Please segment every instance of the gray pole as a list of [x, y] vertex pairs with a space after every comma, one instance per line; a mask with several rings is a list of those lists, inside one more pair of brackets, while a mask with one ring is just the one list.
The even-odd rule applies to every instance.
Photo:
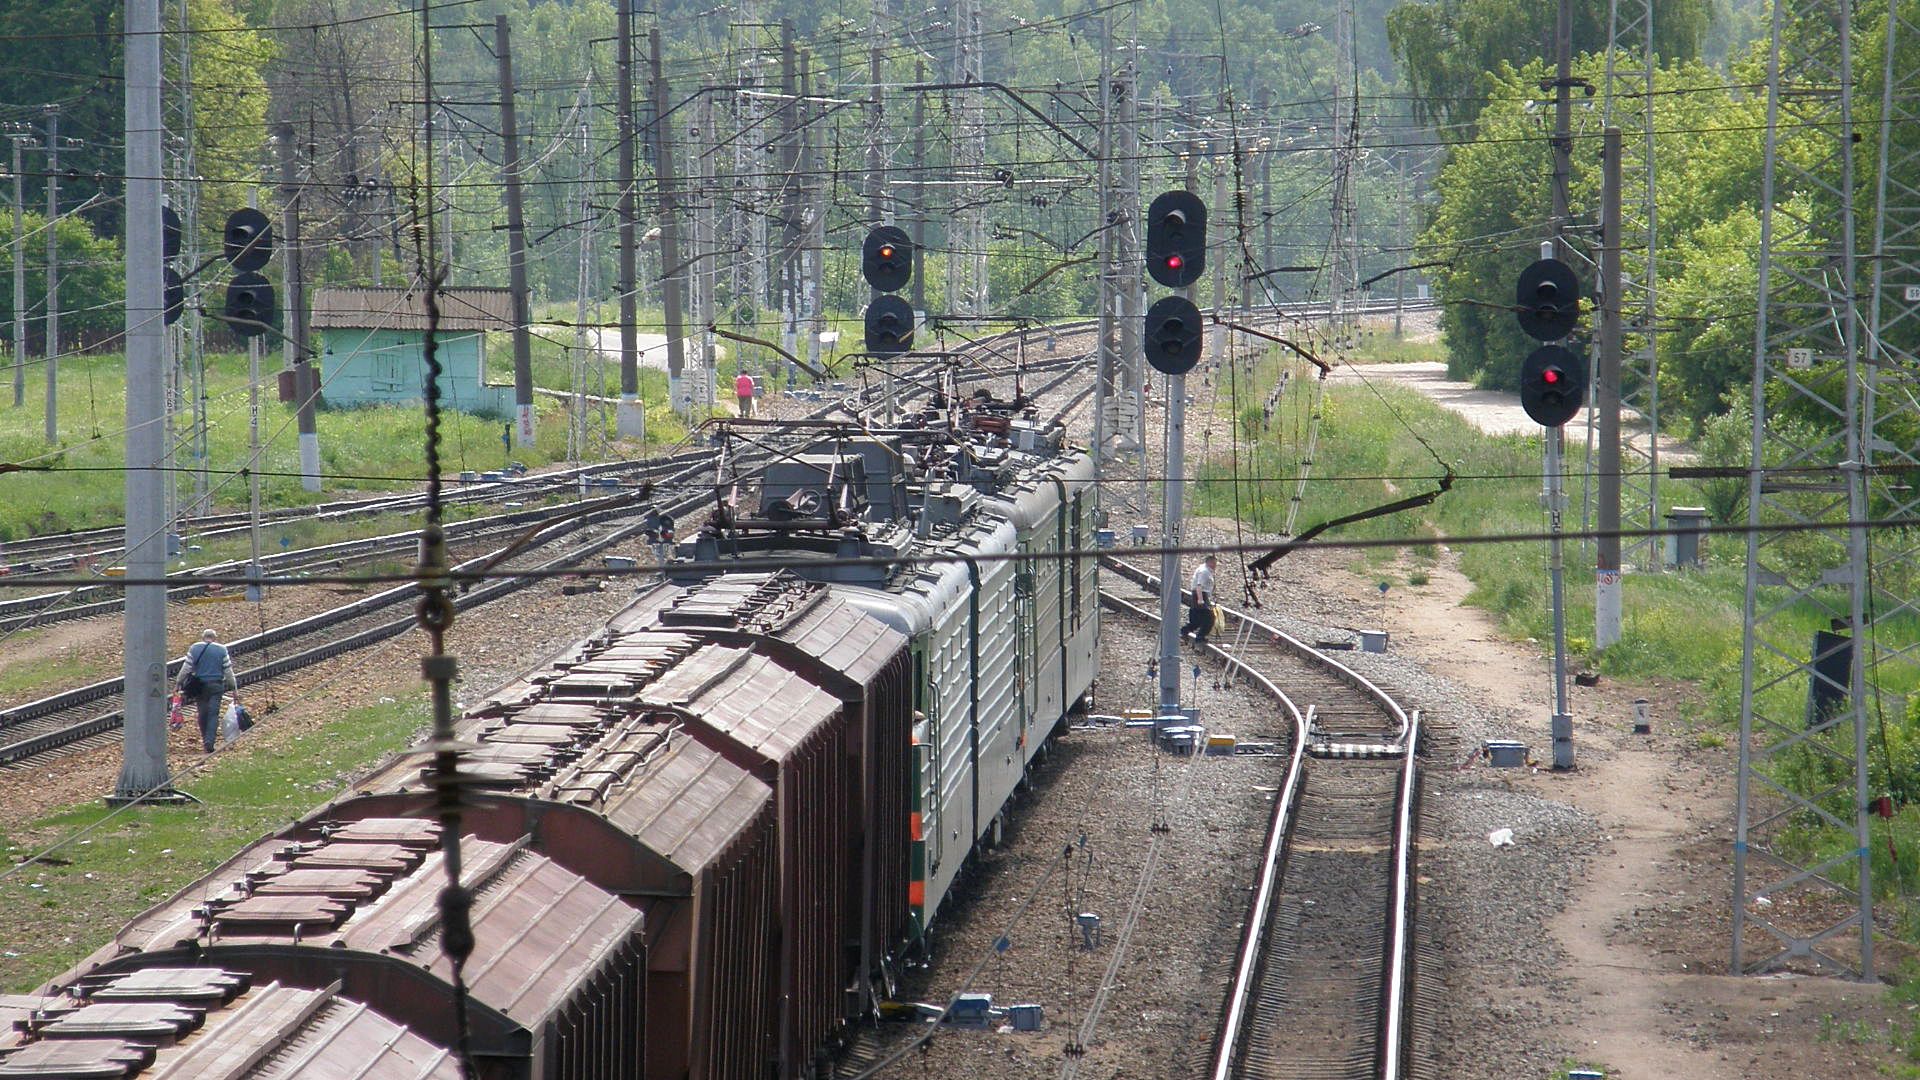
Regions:
[[[1130, 36], [1124, 61], [1113, 81], [1120, 89], [1116, 105], [1119, 141], [1117, 170], [1119, 222], [1112, 230], [1118, 287], [1117, 307], [1119, 384], [1130, 407], [1124, 451], [1143, 454], [1145, 435], [1145, 364], [1143, 343], [1145, 303], [1145, 276], [1138, 232], [1141, 210], [1141, 181], [1138, 112], [1138, 42]], [[1140, 505], [1147, 505], [1146, 468], [1141, 469]]]
[[[1228, 309], [1226, 284], [1229, 274], [1226, 268], [1232, 263], [1237, 263], [1237, 250], [1227, 250], [1220, 254], [1214, 275], [1212, 305], [1215, 318], [1220, 319]], [[1211, 330], [1210, 359], [1216, 378], [1229, 357], [1227, 328], [1217, 321]], [[1212, 205], [1224, 214], [1230, 206], [1227, 171], [1216, 160], [1216, 172]]]
[[677, 409], [683, 401], [684, 340], [682, 301], [685, 268], [681, 266], [677, 196], [675, 190], [675, 171], [669, 113], [669, 87], [664, 72], [660, 34], [657, 28], [649, 31], [654, 125], [653, 142], [656, 149], [656, 183], [659, 191], [660, 213], [659, 217], [663, 304], [669, 380], [669, 399]]
[[45, 400], [44, 432], [47, 443], [57, 443], [57, 382], [59, 323], [58, 288], [58, 258], [57, 237], [59, 166], [58, 106], [48, 105], [47, 109], [47, 144], [48, 160], [46, 233], [47, 257], [46, 267]]
[[[889, 216], [886, 195], [887, 178], [884, 165], [885, 107], [881, 77], [882, 50], [876, 47], [870, 50], [869, 63], [870, 97], [870, 123], [867, 154], [868, 224], [876, 227], [885, 223]], [[875, 18], [877, 23], [880, 12], [876, 9]]]
[[1574, 762], [1571, 717], [1567, 697], [1563, 542], [1561, 538], [1564, 496], [1562, 470], [1564, 432], [1562, 427], [1549, 427], [1544, 430], [1550, 528], [1550, 574], [1554, 643], [1554, 710], [1550, 724], [1553, 766], [1557, 770], [1572, 769]]
[[13, 403], [16, 408], [24, 406], [26, 334], [24, 252], [24, 202], [22, 149], [27, 139], [15, 135], [12, 139], [12, 166], [14, 187], [12, 260], [13, 278]]
[[[802, 130], [805, 178], [802, 189], [806, 208], [803, 258], [804, 275], [803, 292], [807, 340], [804, 355], [815, 370], [821, 369], [821, 344], [824, 274], [825, 219], [830, 181], [823, 180], [819, 160], [821, 136], [809, 122]], [[811, 97], [812, 82], [811, 53], [802, 55], [801, 83], [803, 99]], [[812, 119], [813, 107], [809, 104], [802, 115], [807, 121]]]
[[[911, 287], [911, 305], [916, 312], [925, 311], [926, 251], [927, 218], [925, 205], [926, 195], [926, 174], [924, 94], [915, 94], [914, 98], [913, 119], [913, 174], [914, 208], [911, 226], [911, 236], [914, 248], [914, 263]], [[916, 62], [916, 82], [923, 85], [927, 79], [924, 60]]]
[[[1114, 343], [1117, 330], [1116, 292], [1120, 286], [1114, 262], [1114, 231], [1109, 227], [1100, 232], [1098, 244], [1098, 330], [1096, 338], [1093, 431], [1093, 468], [1096, 485], [1105, 480], [1111, 436], [1107, 416], [1119, 403], [1119, 365]], [[1110, 15], [1102, 15], [1101, 23], [1097, 176], [1099, 222], [1105, 224], [1113, 219], [1115, 204], [1112, 125], [1113, 107]]]
[[126, 312], [125, 316], [127, 464], [125, 479], [126, 523], [124, 669], [126, 691], [122, 767], [112, 797], [134, 800], [149, 792], [164, 793], [170, 781], [166, 756], [166, 614], [164, 585], [156, 583], [165, 574], [165, 521], [162, 477], [164, 384], [163, 266], [161, 228], [162, 121], [159, 0], [127, 0], [125, 34]]
[[[1411, 198], [1406, 158], [1403, 153], [1398, 159], [1399, 183], [1397, 194], [1397, 242], [1403, 250], [1410, 253], [1413, 249], [1408, 233]], [[1405, 290], [1408, 274], [1402, 272], [1394, 274], [1395, 288], [1395, 299], [1393, 336], [1396, 341], [1403, 340], [1404, 333]]]
[[1184, 506], [1184, 417], [1185, 411], [1184, 374], [1166, 377], [1167, 388], [1166, 477], [1164, 483], [1164, 505], [1162, 533], [1159, 678], [1161, 712], [1178, 707], [1180, 699], [1180, 665], [1179, 638], [1181, 594], [1180, 558], [1176, 551], [1181, 541]]
[[315, 411], [319, 390], [309, 352], [308, 321], [301, 236], [302, 188], [298, 181], [295, 130], [291, 123], [281, 123], [276, 130], [281, 171], [282, 231], [280, 243], [284, 253], [285, 299], [289, 344], [292, 354], [297, 416], [298, 443], [303, 489], [312, 493], [321, 490], [319, 447]]
[[[798, 112], [794, 28], [791, 18], [781, 24], [781, 149], [779, 159], [780, 198], [777, 203], [782, 237], [778, 255], [777, 291], [781, 317], [781, 343], [789, 353], [797, 353], [799, 277], [798, 250], [801, 243], [800, 223], [801, 207], [798, 189]], [[790, 384], [795, 376], [791, 363], [782, 363]]]
[[617, 77], [619, 201], [618, 262], [620, 305], [620, 402], [616, 414], [616, 433], [623, 438], [645, 439], [645, 412], [639, 400], [636, 270], [636, 185], [635, 122], [633, 88], [632, 0], [617, 0], [616, 68]]
[[1571, 173], [1571, 106], [1570, 93], [1572, 73], [1571, 31], [1572, 19], [1572, 0], [1559, 0], [1555, 36], [1557, 71], [1555, 98], [1555, 133], [1552, 140], [1553, 160], [1553, 184], [1554, 256], [1565, 260], [1569, 253], [1566, 232], [1570, 224], [1569, 192]]
[[1597, 483], [1598, 487], [1595, 614], [1595, 646], [1603, 650], [1619, 640], [1622, 629], [1623, 585], [1621, 575], [1621, 538], [1616, 534], [1621, 526], [1622, 481], [1620, 427], [1623, 305], [1625, 300], [1621, 255], [1622, 195], [1622, 141], [1620, 128], [1606, 127], [1603, 139], [1602, 225], [1596, 384], [1597, 396]]
[[495, 19], [503, 149], [502, 168], [507, 203], [509, 263], [513, 332], [515, 404], [515, 446], [531, 446], [535, 440], [532, 374], [530, 352], [530, 307], [526, 268], [526, 246], [521, 184], [520, 142], [518, 136], [508, 17], [500, 14]]

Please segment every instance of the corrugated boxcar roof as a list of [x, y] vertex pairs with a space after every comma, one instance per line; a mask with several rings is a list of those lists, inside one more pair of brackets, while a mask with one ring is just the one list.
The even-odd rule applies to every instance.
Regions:
[[[438, 894], [444, 883], [444, 863], [437, 847], [410, 860], [397, 855], [392, 844], [297, 843], [272, 838], [249, 849], [250, 861], [268, 881], [285, 868], [357, 867], [384, 880], [387, 886], [369, 901], [318, 886], [313, 893], [254, 893], [216, 875], [133, 923], [119, 938], [121, 944], [159, 950], [201, 937], [203, 922], [196, 910], [210, 901], [217, 930], [211, 944], [298, 944], [398, 955], [445, 978], [448, 965], [440, 950]], [[463, 880], [477, 894], [473, 919], [478, 944], [466, 974], [475, 999], [533, 1029], [576, 988], [575, 976], [599, 969], [608, 954], [640, 932], [644, 917], [619, 899], [521, 844], [498, 844], [468, 836], [463, 841]]]
[[867, 685], [906, 644], [906, 637], [821, 585], [784, 574], [741, 574], [713, 579], [684, 590], [664, 584], [644, 594], [611, 620], [613, 628], [629, 632], [652, 626], [684, 625], [710, 628], [719, 632], [765, 636], [783, 641], [858, 684]]
[[836, 597], [804, 616], [778, 635], [804, 652], [819, 659], [824, 665], [863, 685], [870, 683], [908, 642], [905, 636], [851, 604]]
[[[364, 1005], [328, 989], [301, 989], [274, 983], [250, 989], [245, 974], [206, 967], [145, 969], [82, 982], [90, 997], [46, 996], [0, 1001], [0, 1016], [38, 1031], [44, 1029], [50, 1037], [13, 1050], [0, 1049], [0, 1077], [144, 1077], [151, 1080], [267, 1080], [299, 1076], [305, 1080], [403, 1080], [453, 1080], [459, 1073], [451, 1054]], [[181, 1023], [179, 1032], [156, 1037], [148, 1030], [156, 1020]], [[92, 1037], [72, 1039], [63, 1028], [84, 1025]], [[0, 1047], [14, 1046], [33, 1036], [13, 1031]]]
[[[319, 288], [313, 293], [311, 327], [318, 329], [373, 329], [423, 331], [427, 328], [426, 297], [424, 288], [384, 287], [346, 288]], [[438, 290], [440, 331], [512, 330], [511, 290], [503, 288], [463, 287]]]
[[723, 646], [707, 646], [686, 659], [642, 690], [642, 702], [681, 708], [763, 756], [776, 761], [783, 760], [839, 712], [842, 703], [803, 676], [786, 669], [767, 657]]
[[652, 758], [633, 781], [610, 796], [603, 811], [610, 821], [686, 873], [697, 875], [728, 849], [733, 840], [752, 825], [772, 797], [769, 786], [721, 756], [718, 752], [684, 735], [675, 735], [667, 751]]

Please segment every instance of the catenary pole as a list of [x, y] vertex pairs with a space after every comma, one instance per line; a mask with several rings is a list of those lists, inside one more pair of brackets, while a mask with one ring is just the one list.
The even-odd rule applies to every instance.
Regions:
[[311, 363], [301, 225], [304, 197], [298, 173], [295, 127], [290, 123], [281, 123], [276, 129], [281, 178], [282, 220], [281, 243], [285, 282], [285, 324], [288, 329], [288, 347], [291, 353], [302, 489], [309, 492], [321, 490], [319, 445], [315, 411], [320, 389]]
[[[163, 275], [161, 224], [162, 127], [159, 0], [127, 0], [124, 45], [126, 215], [125, 268], [125, 332], [126, 378], [125, 571], [132, 581], [156, 582], [165, 576], [167, 523], [163, 493], [164, 373]], [[166, 594], [164, 584], [130, 584], [125, 591], [124, 675], [125, 685], [123, 763], [112, 797], [131, 801], [151, 792], [170, 795], [166, 751]]]
[[618, 0], [616, 46], [619, 192], [618, 264], [620, 303], [620, 401], [616, 414], [616, 433], [623, 438], [645, 438], [645, 412], [639, 399], [636, 265], [637, 253], [636, 172], [632, 10], [633, 0]]
[[13, 202], [12, 214], [13, 328], [13, 403], [16, 408], [24, 406], [25, 382], [26, 329], [24, 256], [25, 248], [24, 221], [24, 199], [22, 149], [31, 140], [27, 137], [16, 135], [11, 138], [12, 148]]
[[685, 408], [683, 303], [685, 276], [679, 241], [679, 216], [668, 84], [663, 67], [661, 34], [656, 27], [648, 32], [652, 79], [653, 123], [652, 141], [656, 151], [656, 179], [659, 195], [659, 218], [663, 305], [669, 377], [669, 399], [676, 408]]
[[503, 144], [502, 168], [508, 216], [509, 272], [511, 299], [515, 408], [515, 446], [531, 446], [535, 440], [530, 342], [530, 304], [527, 277], [520, 148], [518, 135], [509, 25], [505, 14], [494, 18]]
[[46, 300], [44, 353], [45, 357], [45, 396], [44, 435], [48, 443], [57, 443], [57, 401], [59, 338], [59, 259], [57, 241], [57, 224], [59, 212], [59, 107], [49, 104], [46, 108], [46, 148], [48, 155], [46, 238], [47, 255], [45, 273]]
[[1595, 647], [1605, 649], [1618, 641], [1622, 631], [1623, 585], [1621, 575], [1622, 542], [1617, 533], [1621, 527], [1622, 489], [1620, 433], [1623, 293], [1621, 254], [1622, 212], [1622, 134], [1620, 128], [1608, 127], [1603, 134], [1603, 178], [1601, 198], [1601, 244], [1596, 386], [1598, 454], [1596, 459], [1598, 492], [1595, 582]]

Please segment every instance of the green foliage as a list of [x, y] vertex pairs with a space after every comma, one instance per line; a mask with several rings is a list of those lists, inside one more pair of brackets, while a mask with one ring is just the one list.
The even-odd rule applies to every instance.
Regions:
[[[1491, 97], [1501, 97], [1494, 73], [1542, 55], [1542, 44], [1554, 38], [1557, 6], [1528, 0], [1439, 0], [1398, 4], [1387, 16], [1387, 38], [1417, 99], [1418, 115], [1447, 127], [1469, 125], [1455, 134], [1464, 138]], [[1662, 1], [1655, 24], [1656, 52], [1665, 62], [1695, 58], [1716, 11], [1713, 0]], [[1607, 43], [1608, 0], [1574, 0], [1571, 43], [1575, 55], [1604, 51]]]
[[[61, 348], [70, 351], [76, 342], [99, 342], [122, 333], [126, 317], [119, 306], [124, 295], [124, 272], [119, 243], [98, 235], [91, 224], [80, 217], [61, 217], [55, 228], [60, 260]], [[22, 235], [26, 237], [25, 252], [29, 358], [44, 355], [46, 274], [44, 215], [29, 213], [23, 215]], [[11, 350], [14, 317], [11, 288], [0, 288], [0, 337]], [[9, 246], [13, 239], [12, 215], [0, 213], [0, 234]], [[40, 378], [40, 370], [33, 371], [28, 381]]]

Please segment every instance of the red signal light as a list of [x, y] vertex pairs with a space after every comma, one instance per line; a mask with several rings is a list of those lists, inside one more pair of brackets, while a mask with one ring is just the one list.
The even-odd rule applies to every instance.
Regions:
[[1554, 385], [1559, 383], [1561, 378], [1560, 372], [1554, 369], [1549, 368], [1542, 373], [1543, 382], [1549, 385]]
[[1166, 256], [1165, 264], [1169, 270], [1179, 270], [1184, 264], [1183, 258], [1178, 254]]

